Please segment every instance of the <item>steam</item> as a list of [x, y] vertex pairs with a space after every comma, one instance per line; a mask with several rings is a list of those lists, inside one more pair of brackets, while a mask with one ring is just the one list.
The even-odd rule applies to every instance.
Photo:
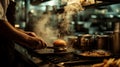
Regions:
[[45, 40], [48, 44], [52, 44], [51, 43], [53, 40], [54, 38], [55, 40], [58, 34], [58, 30], [57, 29], [53, 29], [55, 28], [49, 25], [50, 24], [50, 20], [51, 14], [44, 14], [46, 15], [42, 15], [42, 16], [35, 25], [34, 30], [35, 33], [42, 38], [44, 39], [42, 40]]
[[[71, 33], [70, 24], [72, 20], [72, 16], [78, 12], [82, 10], [83, 10], [82, 6], [80, 2], [78, 3], [79, 2], [75, 2], [67, 4], [64, 8], [64, 13], [60, 14], [57, 14], [53, 16], [54, 15], [50, 12], [46, 13], [48, 14], [43, 14], [40, 18], [36, 24], [35, 22], [34, 32], [44, 40], [50, 45], [52, 45], [53, 41], [58, 38], [63, 38], [64, 40], [64, 36], [65, 36]], [[53, 22], [53, 19], [57, 19], [55, 20]]]

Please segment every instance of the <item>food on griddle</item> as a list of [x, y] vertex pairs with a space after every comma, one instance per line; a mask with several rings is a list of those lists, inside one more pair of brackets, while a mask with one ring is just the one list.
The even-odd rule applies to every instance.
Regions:
[[112, 53], [102, 50], [95, 50], [93, 51], [86, 51], [80, 54], [80, 55], [84, 56], [97, 57], [101, 57], [110, 56], [111, 54]]
[[120, 57], [119, 59], [111, 58], [107, 60], [106, 58], [102, 63], [95, 64], [91, 66], [93, 67], [120, 67]]
[[66, 41], [61, 39], [58, 39], [54, 41], [53, 44], [53, 45], [55, 49], [55, 51], [66, 51], [67, 49], [67, 45]]

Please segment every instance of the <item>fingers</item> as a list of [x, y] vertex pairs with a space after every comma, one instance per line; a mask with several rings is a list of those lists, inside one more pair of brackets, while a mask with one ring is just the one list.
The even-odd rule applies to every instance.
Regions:
[[47, 45], [42, 39], [35, 37], [31, 37], [31, 36], [26, 40], [14, 40], [16, 43], [26, 48], [30, 48], [34, 50], [39, 49], [43, 49], [47, 47]]
[[26, 34], [30, 35], [28, 36], [33, 36], [30, 38], [34, 38], [32, 39], [36, 41], [34, 43], [33, 41], [34, 48], [37, 49], [42, 49], [46, 47], [48, 45], [42, 40], [43, 39], [39, 37], [33, 32], [26, 32]]
[[32, 37], [34, 40], [32, 44], [34, 47], [34, 49], [43, 49], [47, 47], [47, 43], [43, 40], [41, 39], [43, 38], [33, 37]]
[[47, 44], [45, 42], [41, 41], [39, 41], [39, 43], [37, 47], [37, 49], [42, 49], [47, 47]]
[[26, 34], [27, 34], [34, 37], [39, 37], [33, 32], [26, 32]]
[[32, 49], [42, 49], [46, 47], [48, 45], [43, 41], [45, 40], [41, 40], [43, 39], [39, 37], [33, 32], [25, 32], [27, 35], [24, 36], [24, 38], [20, 39], [17, 40], [16, 38], [17, 41], [15, 42], [19, 43], [24, 46], [28, 47]]

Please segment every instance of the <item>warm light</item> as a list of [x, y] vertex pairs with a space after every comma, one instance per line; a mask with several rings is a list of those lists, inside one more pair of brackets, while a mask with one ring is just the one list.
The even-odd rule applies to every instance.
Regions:
[[102, 12], [100, 13], [104, 14], [108, 11], [105, 9], [100, 11]]
[[36, 12], [32, 9], [31, 12], [32, 13]]
[[17, 28], [19, 28], [21, 26], [18, 24], [13, 25]]

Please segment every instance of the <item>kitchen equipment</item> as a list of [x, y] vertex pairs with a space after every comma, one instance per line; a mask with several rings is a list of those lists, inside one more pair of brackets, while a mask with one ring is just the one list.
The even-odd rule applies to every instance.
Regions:
[[68, 48], [71, 50], [69, 51], [74, 51], [74, 47], [76, 42], [77, 42], [77, 36], [68, 36], [67, 38]]
[[80, 50], [90, 50], [95, 49], [97, 45], [96, 44], [95, 38], [94, 35], [86, 34], [82, 34], [84, 35], [78, 35], [77, 41], [75, 45], [73, 46], [76, 48]]
[[75, 42], [74, 47], [80, 50], [86, 51], [87, 50], [91, 50], [100, 49], [107, 50], [111, 51], [112, 49], [113, 40], [111, 39], [114, 38], [110, 35], [102, 35], [94, 34], [92, 35], [88, 34], [84, 34], [82, 35], [78, 35], [77, 42]]
[[120, 22], [116, 22], [115, 25], [115, 27], [113, 35], [113, 51], [114, 55], [120, 55]]
[[97, 49], [98, 49], [111, 50], [112, 48], [112, 37], [108, 35], [97, 35], [96, 39], [97, 41]]

